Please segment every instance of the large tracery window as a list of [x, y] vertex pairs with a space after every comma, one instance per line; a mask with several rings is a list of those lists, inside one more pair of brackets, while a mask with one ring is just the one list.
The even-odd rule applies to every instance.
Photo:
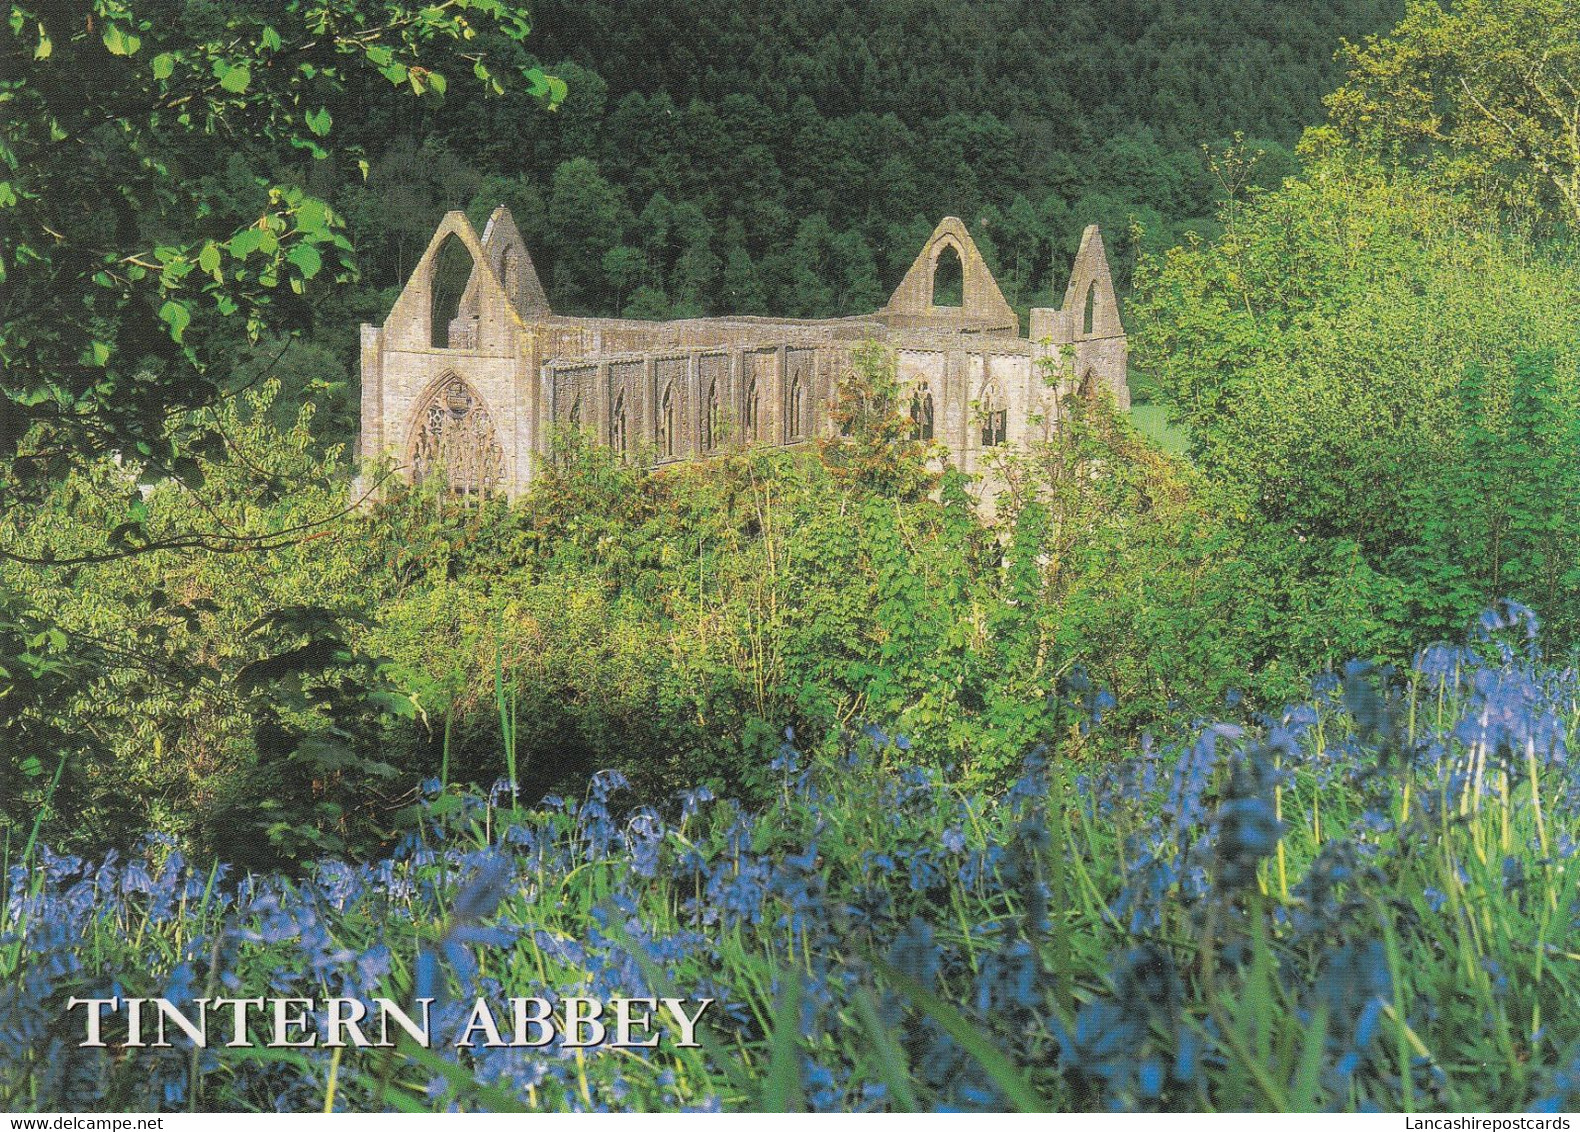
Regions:
[[913, 395], [910, 410], [910, 414], [913, 425], [913, 438], [922, 441], [931, 441], [934, 437], [934, 400], [929, 388], [922, 385]]
[[1007, 442], [1007, 409], [1001, 405], [996, 392], [990, 390], [984, 395], [981, 403], [982, 417], [981, 443], [984, 448], [1002, 445]]
[[486, 405], [465, 381], [453, 374], [444, 379], [417, 414], [410, 461], [414, 481], [422, 482], [437, 476], [442, 479], [451, 493], [465, 497], [492, 495], [502, 489], [504, 459]]

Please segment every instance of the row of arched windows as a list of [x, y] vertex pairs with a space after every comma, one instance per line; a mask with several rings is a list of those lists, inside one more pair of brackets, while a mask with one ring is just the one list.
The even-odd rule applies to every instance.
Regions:
[[[674, 382], [665, 387], [660, 399], [656, 422], [656, 448], [662, 457], [674, 457], [682, 452], [678, 416], [678, 397]], [[705, 452], [715, 450], [723, 441], [726, 417], [719, 380], [715, 379], [709, 382], [705, 398], [705, 409], [701, 423], [700, 449]], [[617, 394], [611, 410], [609, 444], [622, 453], [630, 451], [631, 435], [624, 391]], [[760, 401], [757, 379], [748, 376], [743, 403], [742, 424], [746, 436], [755, 438], [760, 420]], [[801, 381], [794, 380], [791, 389], [792, 413], [796, 420], [803, 420], [805, 393]], [[579, 397], [572, 410], [571, 424], [580, 425]]]
[[[989, 388], [980, 401], [981, 441], [982, 447], [995, 447], [1007, 443], [1007, 407], [1003, 405], [996, 390]], [[930, 388], [923, 383], [913, 391], [909, 409], [913, 439], [925, 442], [934, 441], [936, 433], [936, 405]], [[715, 379], [709, 383], [705, 410], [701, 424], [700, 451], [713, 451], [723, 438], [724, 414], [719, 382]], [[675, 385], [669, 384], [661, 399], [657, 423], [657, 448], [661, 456], [674, 457], [678, 452]], [[609, 443], [618, 451], [627, 452], [629, 436], [624, 392], [617, 395], [611, 416]], [[743, 421], [748, 435], [755, 435], [759, 417], [759, 401], [756, 378], [748, 378]], [[794, 420], [802, 421], [805, 410], [804, 391], [798, 379], [791, 386], [791, 412]], [[574, 428], [581, 425], [581, 403], [579, 395], [572, 404], [568, 420]], [[1089, 373], [1077, 389], [1080, 396], [1092, 396], [1092, 379]]]
[[[1008, 441], [1008, 410], [995, 388], [985, 391], [979, 404], [980, 440], [983, 447], [999, 447]], [[909, 409], [913, 439], [925, 442], [934, 440], [936, 433], [936, 405], [931, 389], [925, 384], [914, 389]], [[658, 418], [658, 449], [661, 455], [671, 458], [677, 454], [676, 407], [674, 387], [669, 385], [662, 396]], [[705, 415], [702, 422], [701, 451], [712, 451], [722, 439], [723, 412], [717, 380], [709, 383]], [[628, 432], [623, 393], [617, 396], [611, 421], [610, 444], [622, 452], [627, 450]], [[756, 436], [759, 419], [759, 400], [756, 378], [750, 377], [747, 384], [743, 420], [747, 436]], [[799, 380], [791, 382], [790, 408], [794, 421], [804, 421], [805, 396]], [[1089, 372], [1078, 386], [1078, 396], [1093, 397], [1093, 377]], [[572, 424], [580, 423], [579, 398], [572, 410]]]
[[[988, 389], [980, 400], [981, 430], [981, 443], [983, 447], [994, 447], [1007, 443], [1007, 408], [1001, 402], [996, 390]], [[913, 439], [930, 442], [935, 436], [935, 402], [930, 388], [924, 385], [918, 387], [913, 393], [910, 409]]]
[[[487, 496], [501, 484], [504, 457], [485, 406], [472, 388], [452, 373], [426, 400], [415, 424], [409, 458], [416, 480], [437, 473], [444, 474], [453, 492], [466, 496]], [[661, 457], [670, 458], [680, 454], [678, 394], [672, 381], [661, 395], [656, 423], [656, 445]], [[982, 447], [989, 448], [1008, 443], [1007, 408], [996, 388], [987, 389], [979, 402]], [[709, 382], [702, 422], [701, 451], [715, 450], [723, 436], [724, 408], [719, 380]], [[923, 383], [913, 391], [910, 407], [913, 437], [922, 441], [933, 441], [936, 431], [936, 405], [931, 389]], [[632, 438], [626, 393], [619, 391], [610, 409], [608, 442], [618, 453], [630, 453]], [[742, 405], [746, 436], [756, 436], [760, 417], [759, 389], [755, 376], [748, 376]], [[806, 390], [799, 378], [791, 381], [790, 408], [795, 420], [805, 422]], [[573, 399], [567, 420], [574, 428], [583, 421], [580, 395]], [[1090, 372], [1079, 385], [1079, 394], [1091, 397], [1093, 382]]]

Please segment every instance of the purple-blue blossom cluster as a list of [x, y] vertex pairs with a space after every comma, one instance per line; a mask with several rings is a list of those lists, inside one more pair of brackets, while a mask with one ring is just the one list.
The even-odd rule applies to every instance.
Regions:
[[[905, 741], [869, 727], [835, 757], [808, 757], [787, 737], [773, 768], [783, 784], [775, 803], [757, 813], [699, 788], [659, 806], [635, 805], [618, 773], [596, 775], [582, 799], [547, 798], [533, 811], [514, 810], [508, 782], [481, 797], [425, 786], [429, 820], [384, 860], [321, 863], [305, 878], [242, 876], [193, 866], [166, 840], [92, 862], [43, 851], [10, 874], [0, 953], [0, 1098], [54, 1108], [387, 1108], [750, 1108], [794, 1097], [812, 1109], [999, 1108], [1036, 1096], [1045, 1107], [1134, 1110], [1216, 1107], [1564, 1107], [1580, 1100], [1576, 1010], [1561, 993], [1580, 880], [1571, 874], [1580, 791], [1567, 751], [1580, 718], [1575, 671], [1543, 664], [1529, 611], [1506, 605], [1489, 613], [1468, 647], [1426, 649], [1407, 672], [1356, 664], [1318, 682], [1312, 702], [1239, 725], [1204, 723], [1172, 748], [1145, 741], [1131, 759], [1095, 767], [1062, 766], [1055, 749], [1031, 752], [1020, 780], [998, 796], [961, 790], [947, 772], [914, 764]], [[224, 1047], [83, 1048], [62, 1007], [68, 997], [161, 996], [175, 1001], [241, 995], [432, 1001], [432, 1051], [293, 1049], [290, 1056], [231, 1058]], [[700, 1050], [573, 1048], [559, 1034], [542, 1047], [454, 1049], [474, 1001], [522, 996], [715, 999]], [[1067, 709], [1091, 726], [1112, 702], [1083, 677], [1064, 682]], [[768, 1084], [791, 1049], [797, 1088]], [[1489, 1084], [1462, 1068], [1491, 1059], [1504, 1067]]]

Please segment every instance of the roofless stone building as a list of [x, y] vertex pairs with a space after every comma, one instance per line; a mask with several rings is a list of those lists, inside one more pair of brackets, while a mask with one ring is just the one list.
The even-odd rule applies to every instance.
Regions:
[[[1127, 346], [1100, 232], [1086, 228], [1061, 308], [1032, 308], [1028, 338], [960, 219], [941, 221], [885, 307], [867, 316], [818, 320], [718, 317], [662, 322], [555, 315], [510, 213], [499, 207], [479, 237], [461, 211], [446, 215], [383, 326], [361, 329], [361, 456], [370, 463], [392, 458], [409, 480], [441, 474], [455, 493], [521, 495], [550, 454], [555, 427], [580, 429], [622, 452], [659, 463], [704, 457], [744, 444], [794, 445], [833, 433], [830, 410], [839, 380], [862, 343], [876, 342], [894, 350], [917, 430], [968, 472], [987, 471], [996, 448], [1024, 443], [1057, 425], [1059, 393], [1107, 388], [1128, 409]], [[936, 289], [941, 271], [952, 267], [961, 285], [957, 306]], [[1056, 358], [1061, 387], [1050, 386], [1041, 359]], [[440, 266], [459, 259], [460, 274]]]

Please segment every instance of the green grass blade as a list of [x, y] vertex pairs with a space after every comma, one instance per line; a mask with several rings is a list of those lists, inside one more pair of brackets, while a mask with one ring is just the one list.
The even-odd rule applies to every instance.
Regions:
[[979, 1064], [1018, 1112], [1044, 1112], [1052, 1110], [1011, 1061], [973, 1026], [959, 1010], [942, 1000], [913, 980], [880, 960], [874, 959], [873, 964], [885, 980], [927, 1016], [931, 1018]]

